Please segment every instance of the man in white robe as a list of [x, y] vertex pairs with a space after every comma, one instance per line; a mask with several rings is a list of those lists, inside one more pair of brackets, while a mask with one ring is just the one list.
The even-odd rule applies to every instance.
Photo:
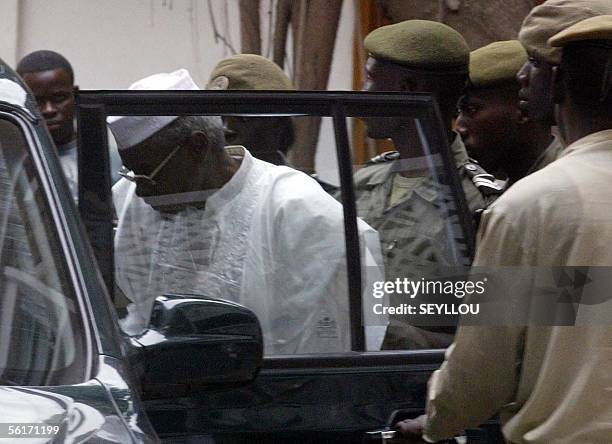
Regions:
[[[350, 351], [349, 308], [342, 207], [311, 178], [288, 167], [277, 166], [255, 159], [243, 146], [223, 147], [223, 131], [219, 118], [194, 116], [176, 117], [118, 117], [111, 122], [125, 167], [124, 178], [113, 188], [119, 222], [115, 240], [117, 285], [132, 302], [123, 327], [133, 334], [147, 326], [155, 298], [165, 293], [189, 293], [234, 301], [249, 307], [256, 313], [262, 325], [265, 353], [272, 354]], [[361, 239], [368, 245], [362, 248], [366, 283], [382, 275], [377, 264], [381, 264], [377, 233], [359, 220]], [[173, 73], [155, 75], [137, 82], [132, 89], [196, 89], [187, 72], [182, 70]], [[369, 347], [376, 348], [381, 340], [370, 338]]]

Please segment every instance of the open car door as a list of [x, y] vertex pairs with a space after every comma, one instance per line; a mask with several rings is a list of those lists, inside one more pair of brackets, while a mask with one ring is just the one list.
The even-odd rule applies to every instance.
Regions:
[[[257, 381], [247, 386], [177, 397], [145, 399], [145, 409], [160, 437], [170, 442], [195, 433], [214, 436], [215, 442], [290, 442], [294, 443], [361, 442], [365, 432], [383, 427], [392, 411], [402, 409], [414, 417], [424, 412], [426, 385], [430, 375], [444, 360], [444, 347], [452, 338], [452, 325], [439, 325], [415, 330], [388, 307], [400, 307], [404, 302], [398, 289], [387, 291], [384, 285], [398, 278], [422, 279], [435, 266], [463, 267], [469, 265], [473, 254], [474, 232], [471, 211], [457, 167], [457, 157], [442, 125], [435, 99], [425, 94], [335, 92], [153, 91], [80, 91], [77, 97], [79, 146], [79, 207], [109, 290], [117, 289], [113, 237], [116, 211], [111, 190], [106, 121], [107, 116], [147, 115], [168, 116], [202, 115], [222, 116], [227, 123], [233, 118], [257, 118], [323, 119], [319, 147], [338, 166], [320, 172], [319, 177], [333, 184], [330, 193], [341, 202], [343, 223], [336, 228], [345, 267], [347, 331], [339, 331], [349, 338], [346, 350], [339, 352], [267, 354]], [[364, 166], [352, 164], [352, 146], [364, 142], [356, 129], [365, 124], [368, 129], [396, 125], [418, 144], [420, 152], [407, 159], [391, 153]], [[376, 254], [367, 255], [359, 216], [369, 224], [380, 248]], [[406, 180], [397, 185], [390, 179], [397, 173]], [[483, 431], [479, 442], [496, 442]], [[400, 196], [387, 200], [396, 185]], [[305, 242], [317, 244], [320, 233]], [[391, 219], [385, 217], [399, 208], [400, 212]]]

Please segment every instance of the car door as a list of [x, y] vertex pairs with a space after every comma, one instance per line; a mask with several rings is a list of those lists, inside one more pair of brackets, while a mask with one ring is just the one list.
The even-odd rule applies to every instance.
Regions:
[[[239, 386], [253, 380], [261, 366], [262, 348], [261, 330], [256, 316], [241, 305], [215, 299], [191, 298], [185, 295], [166, 295], [154, 301], [155, 313], [148, 328], [135, 338], [120, 333], [115, 310], [110, 300], [77, 211], [53, 143], [33, 99], [19, 77], [0, 59], [0, 335], [0, 442], [10, 442], [19, 439], [29, 442], [65, 442], [146, 443], [159, 441], [142, 407], [139, 393], [160, 397], [214, 385]], [[189, 433], [189, 439], [205, 442], [210, 435], [195, 431]], [[164, 363], [175, 360], [173, 367]]]
[[[452, 339], [454, 317], [417, 317], [415, 322], [444, 339], [437, 341], [400, 342], [394, 346], [384, 346], [393, 315], [386, 307], [412, 303], [410, 296], [393, 302], [390, 296], [401, 288], [396, 285], [393, 291], [383, 291], [390, 275], [384, 275], [382, 255], [394, 256], [400, 245], [415, 244], [416, 256], [398, 258], [412, 271], [404, 277], [417, 281], [432, 278], [441, 266], [453, 269], [453, 279], [461, 276], [473, 253], [474, 230], [470, 211], [451, 146], [442, 127], [435, 101], [427, 94], [299, 92], [291, 93], [190, 91], [179, 92], [81, 91], [78, 96], [80, 187], [80, 210], [90, 234], [102, 272], [109, 288], [116, 288], [112, 237], [113, 211], [105, 138], [105, 118], [112, 115], [208, 115], [241, 117], [274, 116], [292, 117], [297, 127], [307, 127], [297, 122], [312, 119], [323, 127], [322, 142], [338, 161], [338, 188], [330, 191], [342, 204], [343, 223], [334, 234], [340, 239], [345, 273], [347, 326], [348, 348], [342, 351], [293, 354], [268, 354], [256, 382], [240, 388], [194, 391], [186, 396], [158, 399], [145, 399], [145, 409], [160, 437], [170, 440], [183, 438], [194, 432], [210, 433], [217, 442], [360, 442], [364, 432], [382, 427], [393, 410], [404, 409], [414, 417], [424, 412], [427, 379], [443, 360], [444, 348], [430, 346]], [[415, 197], [413, 219], [398, 218], [391, 225], [391, 238], [382, 244], [379, 237], [368, 245], [364, 231], [380, 236], [375, 230], [368, 230], [358, 218], [368, 204], [359, 185], [389, 187], [386, 169], [397, 167], [419, 171], [418, 188], [412, 188], [410, 195]], [[369, 142], [363, 136], [363, 125], [407, 121], [420, 150], [417, 163], [380, 159], [365, 168], [377, 167], [374, 176], [362, 180], [353, 176], [352, 147]], [[379, 217], [394, 206], [383, 202]]]
[[[25, 90], [1, 60], [3, 77], [0, 86], [0, 332], [2, 338], [0, 345], [0, 440], [13, 442], [14, 438], [30, 442], [153, 442], [157, 439], [128, 384], [129, 379], [122, 364], [118, 338], [99, 278], [96, 273], [90, 248], [78, 226], [78, 220], [48, 134], [37, 117]], [[88, 260], [89, 267], [78, 267]]]

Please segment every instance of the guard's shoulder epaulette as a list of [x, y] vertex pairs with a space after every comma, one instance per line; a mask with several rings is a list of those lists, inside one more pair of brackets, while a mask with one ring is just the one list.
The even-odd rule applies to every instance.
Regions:
[[389, 151], [382, 153], [370, 159], [366, 164], [367, 165], [371, 165], [384, 163], [392, 161], [397, 159], [400, 157], [400, 153], [397, 151]]
[[504, 192], [504, 188], [495, 181], [495, 177], [491, 174], [487, 173], [475, 160], [469, 159], [463, 166], [465, 173], [484, 196], [491, 196], [500, 195]]

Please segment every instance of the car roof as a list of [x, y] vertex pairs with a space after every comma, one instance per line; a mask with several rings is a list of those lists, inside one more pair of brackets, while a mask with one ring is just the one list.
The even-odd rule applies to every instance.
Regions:
[[0, 58], [0, 105], [6, 106], [20, 111], [28, 115], [33, 118], [38, 118], [38, 113], [37, 106], [29, 89], [25, 83], [13, 69]]

